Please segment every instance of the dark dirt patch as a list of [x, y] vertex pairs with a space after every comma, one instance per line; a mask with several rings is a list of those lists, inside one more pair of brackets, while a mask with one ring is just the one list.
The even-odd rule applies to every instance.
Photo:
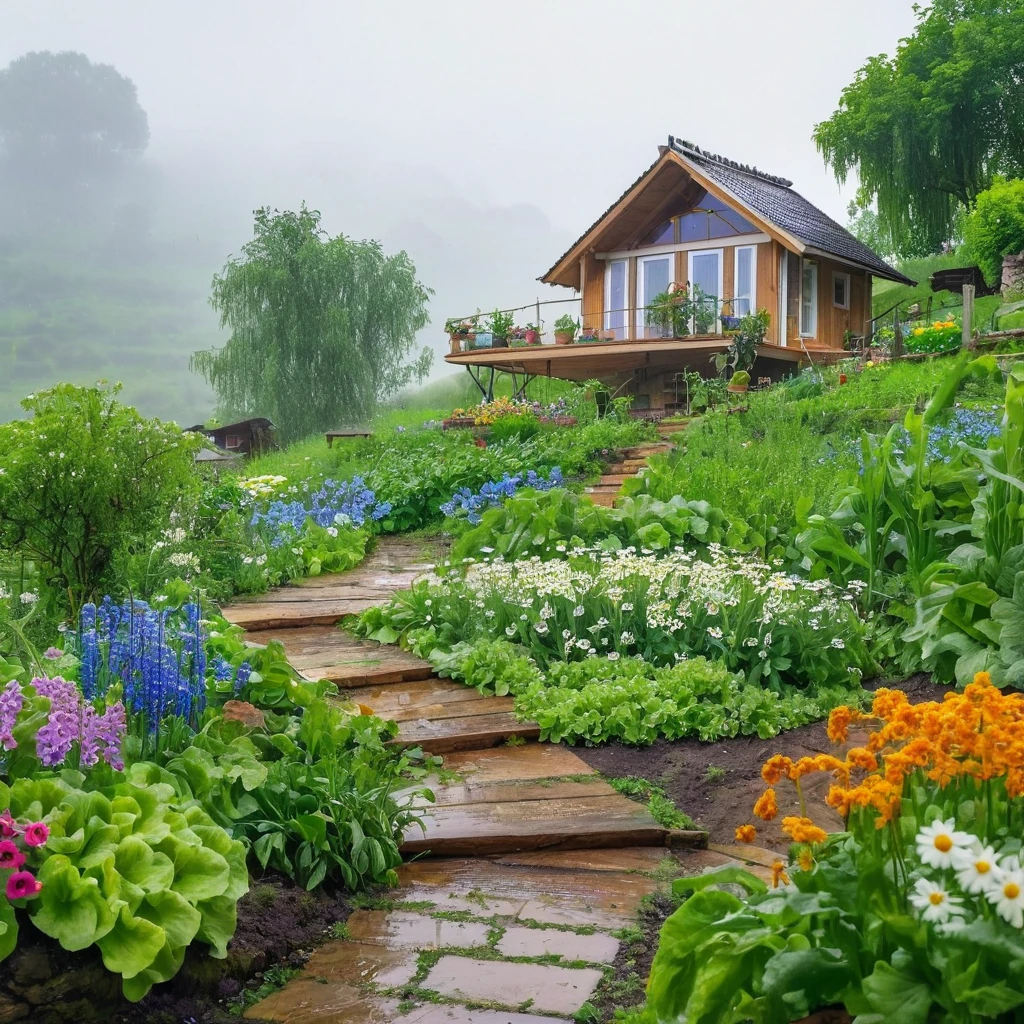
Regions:
[[[661, 785], [676, 805], [709, 832], [711, 842], [732, 844], [737, 826], [755, 822], [751, 812], [764, 787], [760, 774], [762, 763], [780, 751], [793, 758], [835, 751], [826, 734], [826, 722], [817, 722], [764, 741], [757, 737], [740, 737], [707, 743], [692, 738], [670, 742], [659, 740], [649, 747], [639, 748], [614, 743], [598, 748], [576, 748], [576, 753], [590, 765], [608, 776], [637, 776]], [[776, 787], [780, 813], [773, 823], [758, 823], [758, 845], [773, 849], [786, 850], [791, 841], [780, 832], [781, 818], [802, 813], [795, 788], [787, 783]], [[810, 816], [824, 828], [840, 829], [841, 821], [823, 802], [832, 779], [824, 772], [804, 779], [805, 805]], [[930, 700], [940, 700], [949, 687], [934, 683], [926, 674], [919, 674], [897, 683], [869, 683], [869, 688], [886, 685], [903, 690], [914, 703]]]
[[614, 974], [601, 984], [591, 1001], [598, 1011], [602, 1021], [614, 1021], [616, 1010], [626, 1010], [643, 1005], [647, 980], [657, 948], [662, 925], [679, 905], [679, 901], [659, 891], [644, 901], [639, 912], [637, 924], [641, 934], [635, 939], [623, 941], [613, 964]]

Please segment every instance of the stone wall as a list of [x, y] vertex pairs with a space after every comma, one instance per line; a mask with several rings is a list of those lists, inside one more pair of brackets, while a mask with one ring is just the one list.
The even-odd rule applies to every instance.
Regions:
[[1019, 297], [1024, 295], [1024, 252], [1016, 255], [1009, 255], [1004, 257], [1002, 270], [1001, 291], [1004, 298], [1014, 295]]

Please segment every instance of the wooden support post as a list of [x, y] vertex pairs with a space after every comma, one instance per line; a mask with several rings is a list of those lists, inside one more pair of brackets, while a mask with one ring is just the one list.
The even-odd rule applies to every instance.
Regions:
[[968, 349], [972, 335], [972, 326], [975, 292], [975, 285], [964, 283], [963, 289], [962, 334], [962, 348]]

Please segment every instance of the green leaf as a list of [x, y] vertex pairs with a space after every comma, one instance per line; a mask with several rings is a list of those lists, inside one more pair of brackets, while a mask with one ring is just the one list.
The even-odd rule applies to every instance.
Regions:
[[201, 923], [201, 913], [182, 896], [170, 890], [147, 895], [136, 911], [136, 916], [143, 918], [163, 929], [168, 944], [173, 949], [187, 946], [193, 939], [198, 931]]
[[100, 891], [97, 880], [89, 877], [83, 878], [65, 855], [53, 855], [46, 860], [37, 876], [43, 887], [39, 895], [30, 903], [29, 910], [34, 925], [45, 934], [57, 940], [68, 951], [82, 950], [98, 941], [114, 927], [115, 917], [114, 912]]
[[17, 944], [19, 929], [14, 907], [7, 899], [3, 897], [0, 901], [0, 962], [13, 952]]
[[926, 1024], [933, 1001], [930, 986], [916, 977], [899, 970], [884, 961], [877, 961], [872, 974], [863, 979], [863, 991], [873, 1009], [879, 1016], [878, 1024]]
[[154, 851], [143, 839], [137, 836], [128, 836], [116, 847], [114, 863], [117, 871], [121, 876], [147, 893], [155, 893], [170, 888], [174, 877], [174, 866], [169, 858], [165, 854]]
[[105, 967], [112, 972], [121, 974], [126, 978], [131, 978], [153, 963], [166, 941], [163, 929], [147, 919], [133, 916], [127, 905], [122, 905], [113, 927], [97, 943], [100, 949]]
[[174, 865], [174, 878], [172, 889], [192, 902], [221, 895], [226, 891], [230, 881], [230, 868], [224, 857], [214, 851], [201, 846], [191, 846], [172, 837], [160, 844], [161, 852], [169, 853]]

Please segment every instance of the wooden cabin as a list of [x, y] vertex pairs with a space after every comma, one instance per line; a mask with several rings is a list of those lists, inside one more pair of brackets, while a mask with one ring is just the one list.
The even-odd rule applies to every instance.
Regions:
[[252, 456], [276, 449], [275, 426], [271, 420], [260, 416], [224, 426], [207, 427], [201, 423], [186, 430], [203, 434], [221, 451], [230, 456]]
[[[573, 244], [541, 278], [542, 282], [574, 289], [579, 295], [578, 317], [583, 327], [600, 333], [596, 342], [453, 352], [446, 361], [469, 368], [476, 378], [484, 367], [529, 377], [541, 375], [577, 380], [602, 379], [622, 393], [633, 393], [634, 408], [655, 410], [675, 404], [672, 382], [682, 370], [715, 373], [714, 356], [727, 348], [740, 316], [765, 307], [771, 320], [752, 373], [778, 379], [809, 363], [828, 363], [842, 357], [850, 342], [870, 329], [872, 277], [914, 284], [792, 188], [791, 181], [713, 154], [671, 136], [655, 161]], [[711, 312], [678, 333], [649, 323], [652, 299], [684, 284]]]

